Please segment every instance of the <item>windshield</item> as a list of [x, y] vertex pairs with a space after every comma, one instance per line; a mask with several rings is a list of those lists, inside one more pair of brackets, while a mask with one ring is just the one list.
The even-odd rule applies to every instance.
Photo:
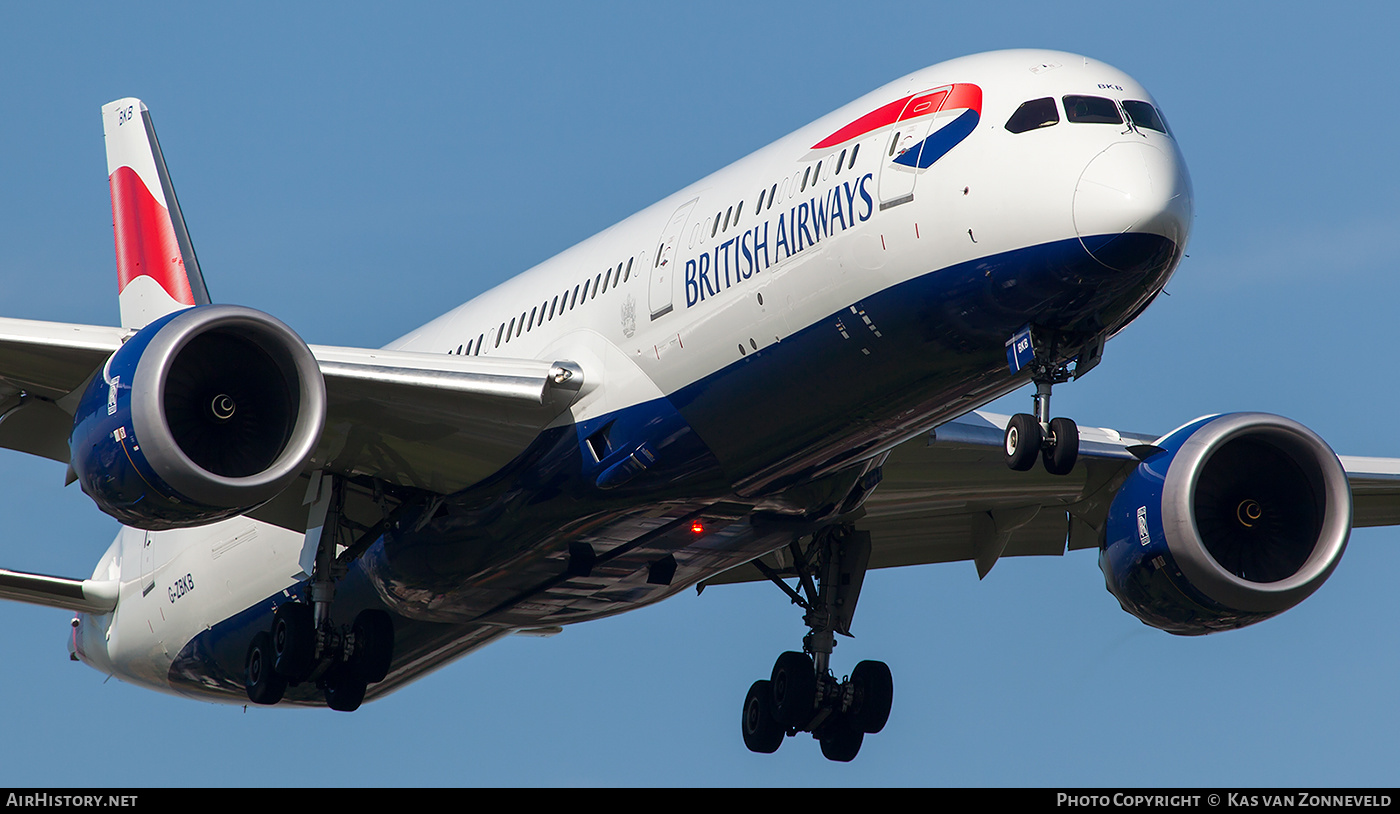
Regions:
[[1122, 102], [1124, 109], [1132, 123], [1137, 127], [1149, 129], [1167, 134], [1168, 131], [1163, 120], [1156, 109], [1149, 103], [1142, 101], [1129, 101]]
[[1072, 123], [1095, 123], [1122, 124], [1123, 120], [1116, 104], [1110, 99], [1091, 96], [1068, 95], [1063, 97], [1067, 119]]
[[1026, 101], [1015, 111], [1005, 124], [1005, 129], [1012, 133], [1020, 133], [1035, 129], [1051, 126], [1059, 123], [1059, 116], [1054, 100], [1049, 97]]

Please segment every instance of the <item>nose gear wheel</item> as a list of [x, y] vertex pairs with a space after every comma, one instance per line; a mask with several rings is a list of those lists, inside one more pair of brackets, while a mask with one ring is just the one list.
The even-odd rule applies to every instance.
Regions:
[[1047, 472], [1053, 475], [1065, 475], [1071, 472], [1077, 460], [1079, 448], [1079, 432], [1075, 422], [1067, 418], [1051, 418], [1049, 406], [1052, 386], [1069, 380], [1072, 376], [1066, 364], [1048, 365], [1037, 362], [1032, 365], [1032, 380], [1036, 386], [1034, 401], [1034, 415], [1021, 413], [1012, 416], [1007, 425], [1004, 436], [1004, 454], [1008, 467], [1017, 471], [1027, 471], [1033, 468], [1037, 458], [1041, 459]]

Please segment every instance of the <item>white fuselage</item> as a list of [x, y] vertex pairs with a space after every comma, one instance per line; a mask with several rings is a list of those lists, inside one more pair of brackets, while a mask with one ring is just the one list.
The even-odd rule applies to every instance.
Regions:
[[[1149, 127], [1071, 120], [1064, 96], [1156, 104], [1148, 92], [1123, 72], [1093, 60], [1059, 52], [1007, 51], [966, 57], [927, 68], [888, 84], [726, 167], [399, 338], [389, 348], [422, 352], [575, 361], [585, 372], [585, 390], [555, 426], [579, 425], [686, 392], [676, 406], [715, 453], [726, 478], [741, 493], [762, 493], [769, 470], [789, 478], [817, 473], [856, 443], [868, 458], [918, 431], [979, 406], [1026, 381], [984, 366], [965, 380], [942, 381], [937, 399], [898, 401], [910, 383], [884, 394], [881, 383], [898, 353], [925, 354], [916, 337], [942, 337], [940, 319], [973, 323], [995, 312], [998, 343], [1023, 324], [1048, 318], [1040, 311], [1008, 316], [1009, 302], [930, 285], [944, 269], [974, 269], [980, 260], [1090, 238], [1089, 253], [1127, 231], [1166, 238], [1180, 255], [1192, 218], [1189, 180], [1174, 138]], [[123, 528], [94, 575], [122, 580], [117, 611], [97, 618], [81, 616], [74, 638], [77, 654], [97, 669], [158, 689], [171, 690], [170, 666], [197, 635], [304, 581], [303, 535], [241, 517], [192, 530], [157, 533]], [[831, 363], [846, 386], [869, 394], [851, 421], [864, 435], [830, 433], [731, 452], [726, 430], [743, 412], [689, 413], [680, 403], [699, 404], [698, 388], [722, 393], [729, 372], [778, 355], [785, 342], [810, 354], [851, 354]], [[964, 106], [884, 121], [873, 113], [944, 88], [976, 86], [974, 117], [970, 90], [951, 100]], [[900, 155], [961, 120], [975, 126], [924, 168], [896, 162]], [[1052, 98], [1058, 123], [1016, 133], [1004, 126], [1024, 102]], [[948, 298], [907, 315], [871, 305], [890, 292], [917, 291]], [[1093, 329], [1114, 333], [1164, 285], [1175, 258], [1126, 309]], [[509, 631], [484, 632], [415, 666], [410, 678]], [[829, 383], [812, 382], [799, 398], [818, 415]], [[787, 411], [793, 383], [774, 380], [773, 411]], [[694, 570], [680, 581], [689, 585], [712, 574]], [[901, 415], [878, 415], [881, 402], [903, 410]], [[1078, 312], [1066, 325], [1092, 322]], [[1007, 291], [1022, 278], [1007, 276]]]

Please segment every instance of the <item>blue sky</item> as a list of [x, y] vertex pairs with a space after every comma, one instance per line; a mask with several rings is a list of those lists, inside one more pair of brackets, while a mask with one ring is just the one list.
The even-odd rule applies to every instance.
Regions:
[[[1112, 343], [1092, 376], [1055, 390], [1055, 412], [1087, 424], [1154, 433], [1209, 412], [1263, 409], [1304, 421], [1342, 453], [1400, 456], [1400, 434], [1381, 432], [1400, 396], [1395, 370], [1396, 236], [1400, 231], [1393, 41], [1400, 17], [1390, 4], [1306, 5], [1059, 3], [808, 3], [604, 4], [585, 10], [571, 4], [297, 5], [58, 4], [0, 9], [0, 288], [0, 316], [115, 324], [115, 274], [99, 106], [136, 94], [150, 105], [213, 298], [270, 311], [315, 343], [376, 346], [888, 80], [949, 57], [1006, 47], [1048, 47], [1088, 54], [1128, 71], [1154, 92], [1181, 142], [1195, 185], [1197, 218], [1188, 257], [1158, 303]], [[0, 685], [9, 733], [0, 747], [0, 785], [1220, 785], [1395, 785], [1399, 749], [1400, 529], [1358, 531], [1332, 580], [1300, 608], [1244, 631], [1186, 640], [1145, 628], [1107, 595], [1093, 553], [1004, 561], [981, 583], [970, 563], [909, 568], [869, 576], [853, 631], [835, 652], [838, 672], [867, 657], [890, 663], [897, 691], [891, 722], [849, 766], [827, 763], [810, 737], [791, 738], [773, 757], [748, 754], [739, 737], [743, 693], [803, 632], [796, 610], [770, 585], [717, 588], [544, 639], [508, 638], [356, 713], [243, 709], [177, 699], [128, 686], [65, 660], [66, 613], [10, 604], [0, 606]], [[0, 566], [85, 576], [116, 531], [53, 463], [0, 454]], [[1005, 413], [1028, 408], [1028, 390], [997, 406]]]

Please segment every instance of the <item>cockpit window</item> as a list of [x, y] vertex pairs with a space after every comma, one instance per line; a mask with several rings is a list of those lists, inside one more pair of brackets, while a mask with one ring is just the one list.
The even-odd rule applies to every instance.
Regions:
[[1168, 132], [1165, 123], [1155, 108], [1149, 103], [1142, 101], [1129, 101], [1122, 102], [1123, 107], [1132, 123], [1137, 127], [1149, 129], [1164, 133]]
[[1055, 103], [1052, 98], [1047, 97], [1024, 102], [1011, 116], [1006, 123], [1005, 128], [1012, 133], [1020, 133], [1040, 128], [1051, 126], [1059, 122], [1059, 116]]
[[1116, 104], [1111, 100], [1106, 98], [1089, 96], [1068, 95], [1063, 97], [1064, 104], [1068, 121], [1075, 123], [1097, 123], [1122, 124], [1123, 121]]

